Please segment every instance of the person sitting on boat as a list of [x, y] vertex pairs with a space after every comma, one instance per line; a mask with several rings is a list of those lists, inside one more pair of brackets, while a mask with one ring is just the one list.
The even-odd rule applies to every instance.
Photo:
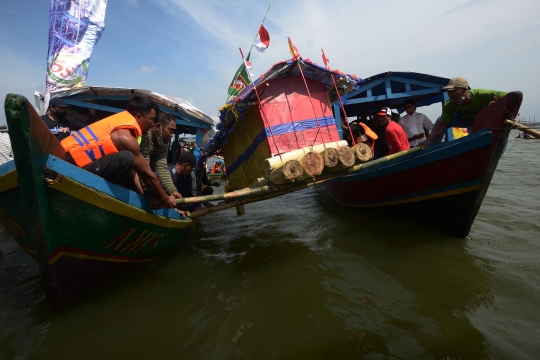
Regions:
[[158, 120], [152, 128], [147, 133], [142, 136], [140, 147], [142, 155], [150, 166], [150, 167], [156, 174], [161, 183], [163, 188], [167, 194], [178, 198], [182, 197], [176, 188], [172, 180], [170, 172], [168, 168], [167, 159], [169, 149], [168, 145], [176, 129], [176, 120], [174, 116], [164, 112], [159, 113]]
[[370, 147], [372, 152], [372, 157], [374, 156], [375, 148], [375, 142], [378, 138], [377, 134], [370, 129], [367, 125], [361, 122], [356, 123], [358, 124], [351, 124], [351, 131], [355, 140], [355, 144], [364, 143]]
[[454, 127], [471, 129], [473, 125], [475, 117], [479, 112], [492, 103], [499, 100], [507, 94], [506, 92], [484, 89], [470, 89], [468, 81], [462, 77], [455, 77], [450, 80], [447, 86], [443, 87], [440, 91], [447, 91], [449, 99], [444, 103], [440, 121], [436, 121], [432, 131], [426, 140], [422, 141], [419, 145], [424, 147], [437, 145], [441, 143], [444, 135], [444, 131], [449, 127]]
[[408, 140], [406, 135], [403, 129], [400, 125], [393, 121], [391, 121], [391, 110], [387, 107], [382, 107], [375, 115], [381, 127], [385, 129], [384, 134], [389, 149], [386, 154], [378, 154], [379, 157], [390, 155], [399, 152], [407, 150], [410, 148]]
[[196, 178], [197, 186], [197, 196], [201, 196], [212, 195], [214, 190], [213, 191], [212, 187], [219, 187], [221, 183], [209, 180], [205, 171], [206, 167], [206, 163], [207, 157], [202, 157], [197, 168]]
[[10, 161], [13, 160], [13, 152], [10, 139], [9, 134], [3, 131], [8, 129], [4, 126], [0, 126], [0, 165], [1, 165]]
[[[183, 198], [192, 197], [196, 195], [196, 184], [193, 183], [193, 179], [191, 175], [194, 168], [196, 167], [197, 161], [196, 157], [190, 152], [186, 151], [181, 153], [175, 164], [168, 167], [173, 182], [176, 188], [180, 193]], [[187, 210], [192, 211], [197, 207], [197, 204], [188, 204]], [[184, 211], [187, 208], [183, 208]]]
[[47, 112], [41, 118], [58, 141], [61, 141], [71, 135], [71, 131], [79, 130], [85, 127], [86, 125], [78, 121], [70, 119], [66, 117], [68, 106], [63, 99], [57, 97], [50, 99]]
[[159, 113], [159, 109], [153, 101], [135, 94], [127, 103], [127, 110], [111, 116], [87, 126], [60, 142], [66, 151], [66, 160], [94, 174], [114, 183], [142, 193], [142, 189], [138, 178], [142, 179], [149, 190], [146, 194], [149, 199], [149, 206], [154, 209], [175, 207], [176, 203], [173, 196], [168, 196], [163, 189], [159, 180], [143, 157], [140, 150], [139, 141], [142, 135], [147, 133], [154, 124]]
[[416, 112], [416, 104], [414, 100], [409, 99], [404, 102], [404, 107], [407, 114], [400, 118], [399, 123], [401, 125], [407, 136], [411, 148], [412, 147], [416, 146], [422, 141], [426, 139], [424, 127], [430, 130], [433, 128], [433, 124], [431, 120], [425, 115], [421, 113]]

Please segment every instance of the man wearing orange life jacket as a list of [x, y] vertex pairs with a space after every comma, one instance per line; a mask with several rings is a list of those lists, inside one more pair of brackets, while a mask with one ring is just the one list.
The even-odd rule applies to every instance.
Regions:
[[176, 206], [174, 198], [167, 195], [163, 189], [159, 180], [141, 154], [138, 139], [150, 129], [156, 121], [159, 110], [156, 104], [149, 99], [134, 94], [128, 103], [127, 110], [111, 116], [87, 126], [65, 139], [61, 143], [67, 153], [66, 160], [92, 173], [112, 182], [136, 191], [142, 192], [137, 175], [143, 180], [148, 188], [149, 206], [154, 209], [163, 208], [172, 208]]

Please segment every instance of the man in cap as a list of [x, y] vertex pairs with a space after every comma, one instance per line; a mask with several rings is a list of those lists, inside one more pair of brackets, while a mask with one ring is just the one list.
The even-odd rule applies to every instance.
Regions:
[[442, 140], [445, 129], [449, 127], [472, 128], [476, 116], [479, 112], [492, 103], [499, 100], [507, 94], [506, 92], [484, 89], [470, 89], [468, 81], [462, 77], [455, 77], [450, 80], [447, 86], [443, 87], [440, 91], [447, 91], [449, 99], [444, 104], [440, 120], [437, 120], [431, 133], [426, 140], [421, 142], [419, 146], [438, 145]]
[[193, 191], [194, 187], [192, 180], [191, 174], [197, 164], [197, 160], [194, 154], [190, 152], [183, 152], [177, 159], [176, 165], [170, 165], [169, 170], [174, 184], [176, 188], [180, 193], [184, 197], [192, 197], [196, 195]]
[[41, 116], [41, 117], [53, 135], [60, 141], [71, 135], [71, 131], [79, 130], [85, 127], [86, 125], [75, 120], [69, 120], [66, 116], [68, 106], [63, 99], [57, 97], [50, 99], [48, 109], [45, 115]]
[[381, 127], [385, 128], [384, 136], [389, 149], [387, 154], [378, 154], [378, 158], [379, 157], [390, 155], [399, 152], [407, 150], [410, 148], [409, 143], [407, 136], [401, 126], [395, 122], [391, 120], [392, 114], [390, 108], [386, 107], [382, 107], [375, 115], [375, 117]]
[[411, 147], [417, 146], [421, 141], [425, 140], [425, 132], [424, 128], [430, 130], [433, 128], [433, 124], [429, 118], [425, 115], [421, 113], [416, 112], [416, 105], [415, 100], [409, 99], [404, 102], [404, 107], [407, 114], [400, 118], [399, 123], [404, 130], [408, 138], [409, 143]]

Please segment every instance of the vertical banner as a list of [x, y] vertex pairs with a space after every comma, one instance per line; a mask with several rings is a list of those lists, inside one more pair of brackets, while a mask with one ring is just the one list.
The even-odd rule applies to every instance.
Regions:
[[46, 89], [47, 93], [56, 89], [82, 86], [87, 77], [90, 57], [94, 47], [100, 39], [105, 27], [104, 23], [107, 0], [50, 0], [50, 13], [49, 44], [47, 62]]

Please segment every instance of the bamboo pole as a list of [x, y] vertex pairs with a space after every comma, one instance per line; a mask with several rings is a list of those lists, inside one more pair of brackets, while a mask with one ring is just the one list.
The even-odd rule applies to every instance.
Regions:
[[506, 125], [510, 125], [518, 129], [523, 132], [533, 136], [534, 137], [538, 139], [540, 139], [540, 132], [536, 130], [532, 129], [529, 128], [521, 124], [511, 120], [505, 120], [503, 123]]
[[[203, 216], [215, 212], [223, 210], [240, 205], [261, 201], [303, 189], [311, 186], [320, 184], [332, 179], [346, 175], [389, 161], [399, 158], [418, 151], [422, 150], [422, 147], [418, 146], [408, 150], [396, 153], [364, 164], [360, 164], [337, 172], [320, 176], [316, 179], [309, 178], [302, 182], [292, 183], [287, 184], [280, 189], [272, 186], [264, 186], [253, 190], [259, 191], [245, 191], [250, 189], [244, 189], [224, 194], [217, 195], [203, 196], [185, 199], [191, 202], [199, 202], [217, 200], [233, 200], [227, 203], [207, 208], [186, 213], [188, 217], [193, 218]], [[177, 202], [183, 199], [177, 199]], [[187, 201], [181, 203], [188, 203]]]

